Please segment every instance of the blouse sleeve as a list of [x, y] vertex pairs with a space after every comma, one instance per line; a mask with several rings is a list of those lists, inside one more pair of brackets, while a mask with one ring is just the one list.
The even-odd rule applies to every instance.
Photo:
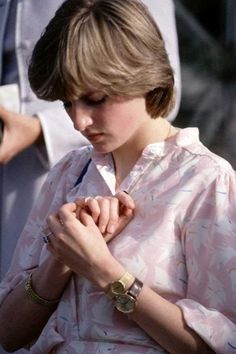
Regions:
[[83, 161], [86, 154], [81, 151], [87, 148], [81, 148], [80, 150], [71, 152], [58, 162], [48, 175], [48, 176], [30, 213], [28, 219], [17, 244], [9, 270], [0, 285], [0, 305], [4, 300], [10, 291], [11, 291], [21, 282], [25, 279], [30, 271], [38, 266], [44, 259], [45, 255], [49, 256], [47, 249], [43, 241], [43, 231], [47, 225], [46, 220], [48, 215], [58, 210], [58, 209], [65, 201], [65, 195], [76, 177], [73, 173], [74, 165], [77, 167], [83, 166]]
[[231, 170], [226, 173], [217, 173], [217, 177], [210, 183], [209, 187], [205, 188], [198, 197], [187, 216], [185, 229], [183, 235], [183, 246], [185, 254], [188, 276], [187, 297], [177, 302], [177, 304], [182, 310], [184, 318], [188, 326], [194, 330], [216, 353], [223, 354], [231, 354], [236, 353], [236, 174]]

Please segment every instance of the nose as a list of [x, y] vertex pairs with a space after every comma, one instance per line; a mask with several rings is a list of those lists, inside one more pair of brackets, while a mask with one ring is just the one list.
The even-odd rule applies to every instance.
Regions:
[[81, 103], [77, 101], [72, 103], [71, 116], [75, 129], [81, 132], [83, 131], [89, 126], [93, 124], [93, 120], [91, 116], [91, 109], [90, 109], [84, 105], [81, 104]]

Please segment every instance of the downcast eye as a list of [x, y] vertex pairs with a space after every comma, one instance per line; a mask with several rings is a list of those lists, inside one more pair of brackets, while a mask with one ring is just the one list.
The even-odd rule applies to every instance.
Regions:
[[102, 104], [106, 102], [107, 96], [105, 95], [103, 96], [101, 98], [101, 96], [97, 98], [98, 97], [83, 96], [80, 98], [81, 102], [82, 102], [88, 106], [97, 106]]

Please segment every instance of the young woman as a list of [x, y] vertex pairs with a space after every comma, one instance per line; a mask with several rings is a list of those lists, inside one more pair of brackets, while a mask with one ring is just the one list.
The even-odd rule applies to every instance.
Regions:
[[210, 353], [231, 354], [236, 352], [235, 270], [236, 266], [236, 204], [235, 200], [236, 184], [235, 173], [228, 163], [210, 152], [199, 142], [197, 129], [191, 128], [181, 130], [174, 127], [164, 119], [171, 108], [174, 98], [174, 85], [173, 74], [159, 30], [146, 9], [138, 0], [68, 0], [59, 9], [35, 47], [29, 72], [30, 82], [38, 97], [48, 100], [61, 99], [75, 127], [90, 141], [91, 145], [72, 152], [60, 161], [50, 173], [20, 238], [11, 267], [0, 287], [1, 300], [0, 315], [0, 341], [8, 351], [24, 346], [30, 347], [31, 353], [173, 353]]

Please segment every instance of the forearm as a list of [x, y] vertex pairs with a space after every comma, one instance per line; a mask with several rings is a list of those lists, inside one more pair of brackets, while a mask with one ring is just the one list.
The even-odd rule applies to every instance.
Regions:
[[[4, 326], [0, 326], [0, 342], [5, 349], [9, 351], [13, 351], [25, 346], [38, 337], [52, 313], [55, 311], [56, 307], [49, 307], [38, 304], [29, 298], [24, 288], [24, 282], [12, 291], [0, 307], [0, 323], [4, 323]], [[33, 272], [32, 283], [34, 291], [42, 297], [48, 300], [56, 299], [60, 297], [72, 273], [64, 266], [58, 262], [53, 261], [52, 257], [41, 266]]]
[[144, 286], [138, 299], [138, 305], [133, 313], [130, 317], [148, 334], [166, 350], [171, 354], [191, 354], [195, 353], [202, 354], [212, 354], [214, 353], [202, 339], [190, 328], [186, 324], [183, 318], [182, 312], [180, 308], [161, 297], [149, 288]]

